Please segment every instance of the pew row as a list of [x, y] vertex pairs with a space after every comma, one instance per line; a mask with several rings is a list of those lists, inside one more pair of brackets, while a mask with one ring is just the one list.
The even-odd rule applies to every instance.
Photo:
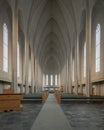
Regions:
[[23, 98], [23, 94], [15, 94], [13, 90], [11, 89], [4, 89], [3, 94], [0, 94], [0, 111], [4, 111], [17, 110], [22, 110], [23, 108], [23, 106], [21, 104], [21, 99]]
[[104, 96], [92, 96], [88, 97], [81, 95], [77, 95], [66, 93], [55, 92], [55, 94], [56, 98], [59, 103], [104, 103]]
[[31, 102], [36, 103], [45, 103], [46, 100], [49, 94], [48, 92], [43, 92], [45, 93], [37, 93], [24, 95], [23, 99], [21, 100], [23, 104], [24, 103], [31, 103], [29, 102], [33, 103]]

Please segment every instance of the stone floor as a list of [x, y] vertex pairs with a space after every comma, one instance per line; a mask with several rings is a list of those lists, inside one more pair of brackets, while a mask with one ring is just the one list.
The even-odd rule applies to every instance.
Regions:
[[69, 122], [73, 130], [104, 130], [104, 104], [63, 104], [59, 105], [61, 106], [65, 114], [66, 115]]
[[42, 104], [24, 104], [23, 107], [24, 105], [24, 109], [22, 111], [18, 111], [4, 112], [0, 112], [0, 130], [30, 130], [31, 127], [36, 118], [42, 107]]
[[32, 128], [30, 129], [33, 130], [72, 130], [68, 121], [64, 113], [61, 108], [57, 102], [57, 101], [53, 94], [49, 94], [49, 95], [46, 101], [39, 114], [37, 118], [33, 124]]
[[[67, 118], [69, 123], [72, 128], [72, 130], [104, 130], [104, 104], [60, 104], [61, 107]], [[43, 105], [41, 104], [23, 104], [24, 107], [23, 111], [18, 111], [4, 112], [0, 112], [0, 130], [30, 130], [33, 124], [40, 113], [39, 113]], [[56, 120], [61, 120], [59, 119], [58, 119]], [[54, 130], [53, 128], [52, 130]]]

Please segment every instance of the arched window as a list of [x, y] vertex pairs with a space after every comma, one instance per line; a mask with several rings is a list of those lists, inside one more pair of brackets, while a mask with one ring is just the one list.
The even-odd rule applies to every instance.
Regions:
[[46, 85], [48, 85], [48, 75], [46, 73]]
[[100, 31], [101, 29], [100, 24], [97, 24], [96, 29], [96, 38], [95, 51], [95, 63], [96, 61], [95, 66], [95, 71], [98, 72], [100, 71]]
[[86, 43], [85, 41], [84, 48], [84, 77], [86, 77]]
[[50, 78], [51, 79], [50, 82], [51, 80], [50, 84], [52, 87], [53, 83], [53, 75], [51, 75]]
[[20, 53], [19, 42], [17, 44], [17, 77], [20, 77]]
[[8, 72], [8, 28], [6, 23], [4, 23], [3, 26], [3, 71]]
[[74, 59], [73, 61], [72, 65], [73, 63], [72, 67], [73, 69], [71, 70], [73, 70], [72, 74], [73, 72], [72, 77], [72, 81], [74, 81]]
[[55, 76], [55, 84], [57, 87], [57, 73]]

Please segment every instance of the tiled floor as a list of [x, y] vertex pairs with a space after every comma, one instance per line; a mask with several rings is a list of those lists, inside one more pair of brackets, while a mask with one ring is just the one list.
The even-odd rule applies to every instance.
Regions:
[[104, 104], [61, 104], [61, 106], [64, 112], [67, 117], [67, 119], [68, 119], [71, 126], [73, 130], [104, 130]]
[[24, 104], [23, 107], [24, 105], [24, 109], [22, 111], [18, 111], [4, 112], [0, 112], [0, 130], [30, 130], [31, 127], [33, 123], [36, 118], [42, 107], [42, 104]]

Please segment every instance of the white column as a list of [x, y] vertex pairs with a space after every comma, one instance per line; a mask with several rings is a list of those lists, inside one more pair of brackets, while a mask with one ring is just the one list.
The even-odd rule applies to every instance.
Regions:
[[82, 95], [83, 91], [83, 86], [84, 85], [80, 84], [80, 92]]
[[78, 96], [78, 42], [77, 33], [76, 33], [75, 46], [75, 87], [76, 93]]
[[86, 0], [86, 82], [87, 92], [86, 92], [88, 97], [90, 96], [90, 92], [91, 82], [90, 84], [91, 80], [90, 82], [91, 76], [91, 14], [90, 9], [89, 0]]
[[[21, 54], [23, 54], [22, 63], [22, 81], [21, 92], [24, 93], [24, 88], [25, 82], [25, 44], [24, 46], [23, 50], [22, 48], [23, 53]], [[24, 41], [24, 45], [25, 43]]]
[[17, 80], [17, 49], [18, 35], [18, 14], [16, 10], [14, 9], [12, 13], [12, 86], [14, 90], [15, 93], [17, 93], [17, 85], [18, 87]]
[[80, 76], [79, 63], [79, 36], [77, 34], [77, 93], [78, 95], [78, 90], [80, 83]]
[[69, 60], [67, 56], [66, 68], [66, 92], [69, 93], [69, 83], [68, 85], [69, 81]]
[[71, 71], [73, 70], [72, 67], [73, 69], [72, 64], [73, 64], [72, 61], [72, 46], [70, 50], [69, 65], [69, 93], [72, 93], [72, 76], [73, 72]]
[[32, 93], [34, 93], [34, 56], [31, 48], [31, 85]]
[[60, 74], [58, 74], [58, 87], [62, 86], [61, 85], [61, 80], [60, 82], [61, 78], [60, 80]]
[[40, 65], [38, 63], [38, 89], [40, 93], [42, 90], [42, 71]]
[[51, 86], [51, 76], [50, 78], [51, 74], [48, 74], [48, 86]]
[[37, 82], [39, 81], [37, 81], [38, 73], [38, 68], [37, 59], [35, 57], [35, 88], [37, 93], [38, 91], [38, 86]]
[[67, 56], [66, 59], [66, 65], [65, 63], [64, 71], [63, 71], [65, 76], [65, 80], [64, 85], [65, 89], [64, 89], [67, 94], [67, 89], [68, 81], [67, 83], [68, 79], [68, 74], [67, 76], [68, 73], [67, 72], [68, 68], [66, 67], [68, 67], [67, 62], [68, 64], [67, 60]]
[[25, 88], [25, 92], [26, 94], [29, 93], [28, 79], [28, 76], [29, 72], [28, 74], [29, 70], [28, 72], [29, 66], [29, 46], [28, 41], [26, 35], [25, 37], [25, 44], [24, 57], [24, 76]]
[[55, 86], [55, 75], [57, 74], [53, 74], [53, 86]]

